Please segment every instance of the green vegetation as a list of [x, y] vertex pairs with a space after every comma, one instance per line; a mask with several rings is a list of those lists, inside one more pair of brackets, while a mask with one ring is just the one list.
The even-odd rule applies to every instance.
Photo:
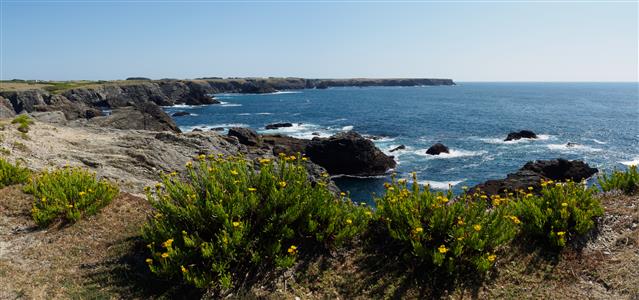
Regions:
[[630, 167], [625, 171], [621, 171], [615, 170], [609, 175], [604, 174], [598, 178], [598, 182], [602, 190], [606, 192], [614, 190], [618, 190], [622, 191], [625, 195], [631, 195], [639, 190], [639, 173], [636, 165]]
[[97, 180], [95, 174], [80, 168], [66, 167], [49, 172], [45, 171], [33, 178], [24, 188], [24, 192], [31, 194], [35, 197], [32, 210], [32, 217], [39, 226], [45, 227], [59, 220], [65, 223], [73, 223], [85, 216], [93, 215], [109, 203], [120, 192], [116, 186], [104, 180]]
[[29, 126], [34, 123], [32, 119], [27, 115], [26, 114], [22, 114], [17, 116], [13, 119], [11, 123], [14, 124], [19, 124], [18, 128], [18, 132], [19, 131], [23, 133], [27, 133], [30, 129]]
[[46, 82], [46, 86], [42, 88], [52, 94], [59, 94], [65, 91], [70, 89], [77, 88], [89, 85], [96, 84], [107, 83], [104, 81], [62, 81], [58, 82]]
[[369, 208], [356, 205], [346, 198], [339, 199], [328, 190], [325, 179], [314, 184], [309, 181], [303, 158], [298, 156], [281, 157], [275, 162], [264, 158], [257, 163], [249, 162], [240, 157], [223, 158], [201, 155], [197, 163], [187, 163], [188, 175], [182, 180], [174, 173], [163, 176], [163, 182], [155, 187], [155, 191], [147, 190], [147, 195], [152, 205], [156, 210], [155, 215], [143, 229], [143, 237], [149, 243], [150, 257], [146, 260], [152, 272], [165, 277], [180, 279], [197, 287], [229, 288], [249, 270], [271, 266], [284, 268], [292, 266], [298, 255], [308, 253], [317, 248], [339, 247], [364, 231], [372, 213]]
[[511, 215], [511, 210], [506, 200], [494, 202], [498, 204], [488, 210], [488, 202], [468, 196], [455, 199], [451, 191], [446, 194], [439, 192], [433, 192], [427, 187], [421, 189], [415, 177], [412, 186], [408, 186], [405, 180], [394, 180], [386, 185], [387, 191], [383, 197], [375, 199], [377, 206], [377, 215], [385, 225], [389, 236], [403, 246], [404, 253], [409, 251], [413, 259], [431, 266], [442, 267], [449, 272], [458, 271], [470, 266], [481, 272], [488, 270], [496, 260], [496, 251], [515, 237], [520, 222], [517, 217]]
[[594, 218], [603, 215], [603, 208], [600, 201], [595, 195], [597, 189], [593, 187], [586, 188], [584, 184], [575, 182], [557, 183], [550, 181], [542, 182], [541, 196], [519, 192], [520, 198], [515, 204], [515, 213], [521, 220], [524, 234], [533, 237], [548, 241], [552, 246], [565, 247], [567, 237], [584, 234], [594, 227]]
[[15, 164], [15, 165], [8, 162], [4, 159], [0, 157], [0, 189], [10, 185], [19, 184], [26, 182], [31, 172], [28, 169], [21, 167], [19, 163]]

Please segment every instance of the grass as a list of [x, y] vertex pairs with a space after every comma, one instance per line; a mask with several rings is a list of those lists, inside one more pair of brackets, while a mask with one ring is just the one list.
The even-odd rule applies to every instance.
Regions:
[[11, 164], [4, 159], [0, 157], [0, 189], [6, 186], [24, 183], [26, 182], [30, 174], [29, 170], [19, 165], [19, 163], [15, 164]]
[[22, 114], [17, 116], [13, 119], [11, 123], [14, 124], [18, 124], [18, 131], [25, 134], [29, 131], [30, 127], [28, 127], [34, 123], [32, 119], [27, 115], [26, 114]]

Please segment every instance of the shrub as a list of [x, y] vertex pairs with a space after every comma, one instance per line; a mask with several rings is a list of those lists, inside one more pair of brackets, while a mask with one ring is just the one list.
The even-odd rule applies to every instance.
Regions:
[[15, 164], [15, 165], [8, 162], [4, 159], [0, 157], [0, 188], [4, 188], [6, 186], [23, 183], [27, 181], [30, 173], [28, 169], [21, 167], [19, 163]]
[[409, 256], [412, 260], [451, 272], [471, 267], [481, 271], [486, 271], [493, 265], [496, 258], [495, 250], [511, 240], [517, 234], [519, 220], [511, 214], [508, 199], [498, 198], [494, 201], [494, 207], [490, 210], [488, 201], [468, 196], [463, 196], [455, 199], [451, 190], [446, 193], [434, 192], [427, 186], [421, 189], [414, 175], [412, 186], [408, 186], [405, 180], [394, 180], [386, 185], [387, 191], [383, 197], [374, 199], [377, 205], [377, 216], [385, 225], [391, 238], [400, 244], [405, 252], [410, 252]]
[[594, 217], [603, 215], [603, 209], [599, 199], [594, 196], [597, 191], [594, 187], [586, 188], [584, 184], [575, 182], [557, 183], [550, 181], [542, 182], [541, 196], [519, 192], [520, 197], [515, 203], [516, 214], [521, 220], [523, 224], [523, 233], [534, 238], [540, 238], [557, 247], [564, 247], [567, 239], [572, 236], [584, 234], [594, 227]]
[[84, 216], [94, 215], [102, 208], [111, 202], [114, 197], [119, 193], [118, 187], [105, 180], [97, 180], [95, 174], [80, 168], [66, 167], [49, 172], [45, 171], [35, 177], [24, 187], [24, 191], [35, 196], [32, 212], [32, 217], [39, 226], [45, 227], [58, 220], [68, 223], [74, 223]]
[[176, 173], [163, 175], [162, 182], [155, 187], [154, 192], [147, 188], [148, 198], [156, 212], [143, 229], [143, 237], [147, 241], [151, 257], [146, 260], [152, 272], [170, 278], [179, 278], [197, 287], [229, 288], [240, 269], [262, 266], [290, 267], [299, 251], [303, 252], [316, 246], [335, 247], [356, 236], [366, 228], [368, 219], [372, 214], [368, 208], [357, 206], [347, 199], [337, 199], [327, 188], [324, 179], [315, 184], [308, 180], [308, 175], [301, 157], [282, 157], [275, 162], [265, 159], [255, 162], [248, 162], [240, 157], [225, 158], [201, 155], [198, 162], [187, 164], [188, 173], [184, 179], [178, 178]]
[[604, 174], [598, 178], [598, 182], [602, 190], [606, 192], [613, 190], [618, 190], [622, 191], [625, 195], [631, 195], [639, 190], [639, 172], [637, 171], [637, 167], [638, 166], [634, 165], [629, 167], [627, 171], [620, 171], [616, 170], [612, 172], [609, 176]]
[[26, 133], [29, 131], [29, 125], [33, 124], [33, 120], [27, 115], [25, 114], [21, 114], [14, 118], [11, 123], [14, 124], [19, 124], [18, 129], [19, 132]]

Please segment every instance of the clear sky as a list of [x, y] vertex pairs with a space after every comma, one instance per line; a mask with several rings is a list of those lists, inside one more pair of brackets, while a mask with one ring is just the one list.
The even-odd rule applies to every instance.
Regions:
[[153, 78], [190, 78], [208, 76], [295, 76], [311, 78], [381, 77], [430, 77], [451, 78], [458, 81], [638, 81], [638, 2], [453, 2], [395, 2], [283, 1], [275, 2], [165, 1], [69, 0], [63, 1], [1, 0], [2, 79], [120, 79], [132, 76], [143, 76]]

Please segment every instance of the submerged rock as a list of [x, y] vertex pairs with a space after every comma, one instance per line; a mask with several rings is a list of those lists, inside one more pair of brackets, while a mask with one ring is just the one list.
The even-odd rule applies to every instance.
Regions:
[[269, 124], [265, 126], [265, 129], [269, 130], [276, 129], [284, 127], [291, 127], [294, 125], [291, 123], [286, 122], [284, 123], [277, 123]]
[[433, 155], [438, 155], [442, 153], [450, 153], [449, 150], [449, 148], [441, 143], [437, 143], [433, 145], [428, 149], [427, 148], [426, 154]]
[[406, 149], [406, 146], [405, 145], [401, 145], [399, 146], [394, 148], [389, 151], [390, 152], [392, 153], [393, 152], [400, 150]]
[[504, 191], [513, 192], [520, 190], [528, 191], [528, 187], [533, 187], [532, 193], [538, 193], [541, 189], [541, 181], [551, 179], [557, 181], [564, 181], [568, 180], [579, 181], [586, 179], [594, 175], [598, 170], [581, 161], [575, 160], [571, 161], [559, 158], [554, 160], [541, 160], [528, 162], [520, 169], [514, 173], [508, 174], [505, 179], [489, 180], [472, 188], [469, 193], [480, 191], [488, 195], [504, 194]]
[[175, 117], [187, 116], [191, 115], [191, 113], [184, 111], [180, 111], [173, 113], [172, 116]]
[[533, 132], [529, 130], [522, 130], [518, 132], [513, 132], [509, 133], [504, 141], [518, 140], [523, 138], [532, 139], [536, 139], [537, 135]]

